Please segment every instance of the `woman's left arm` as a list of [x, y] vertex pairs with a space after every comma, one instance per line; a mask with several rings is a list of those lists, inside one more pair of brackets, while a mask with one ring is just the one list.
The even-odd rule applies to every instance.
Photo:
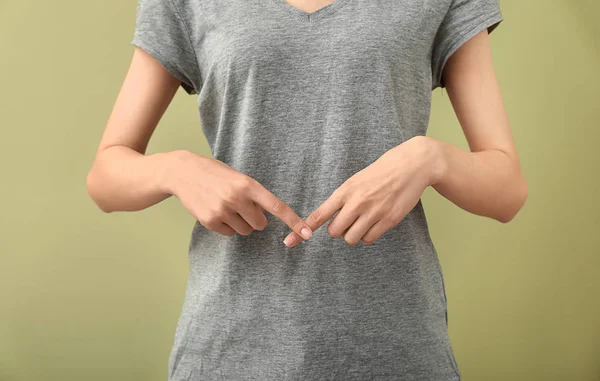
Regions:
[[426, 136], [422, 144], [428, 144], [435, 154], [436, 160], [430, 161], [432, 176], [431, 186], [447, 199], [463, 209], [475, 214], [489, 217], [504, 223], [511, 221], [524, 204], [528, 194], [528, 187], [523, 175], [492, 61], [489, 39], [487, 31], [483, 31], [469, 40], [449, 58], [443, 73], [444, 83], [452, 104], [470, 147], [470, 152]]
[[[335, 238], [342, 236], [351, 246], [359, 243], [372, 244], [383, 234], [402, 220], [416, 205], [427, 187], [431, 186], [453, 203], [471, 213], [492, 218], [501, 222], [510, 222], [524, 205], [528, 192], [528, 187], [523, 176], [493, 67], [487, 31], [483, 31], [469, 40], [448, 59], [443, 74], [444, 84], [470, 147], [468, 151], [426, 136], [416, 136], [387, 151], [377, 160], [351, 177], [335, 190], [332, 195], [307, 217], [306, 222], [315, 231], [339, 212], [328, 225], [328, 233]], [[304, 240], [297, 233], [291, 232], [285, 240], [290, 248]]]

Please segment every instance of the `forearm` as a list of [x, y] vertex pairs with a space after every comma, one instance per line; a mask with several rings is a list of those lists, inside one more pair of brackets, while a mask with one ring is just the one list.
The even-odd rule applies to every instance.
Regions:
[[99, 153], [87, 177], [87, 187], [89, 195], [103, 212], [126, 211], [136, 211], [144, 209], [156, 204], [171, 196], [169, 185], [170, 173], [184, 151], [163, 152], [149, 155], [145, 155], [125, 146], [112, 146]]
[[436, 159], [432, 164], [436, 167], [431, 171], [435, 174], [431, 186], [446, 198], [461, 208], [474, 214], [490, 217], [501, 222], [508, 222], [517, 214], [524, 204], [527, 197], [528, 189], [520, 168], [518, 162], [501, 150], [490, 150], [475, 152], [466, 151], [447, 143], [427, 137]]

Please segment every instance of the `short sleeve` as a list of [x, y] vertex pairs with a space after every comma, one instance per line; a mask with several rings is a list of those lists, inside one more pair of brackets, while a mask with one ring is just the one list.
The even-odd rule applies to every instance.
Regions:
[[189, 31], [179, 10], [172, 0], [138, 0], [134, 36], [131, 43], [145, 51], [155, 58], [164, 68], [181, 81], [181, 85], [188, 94], [197, 94], [200, 87], [199, 69], [194, 48]]
[[487, 29], [489, 34], [493, 31], [503, 19], [498, 0], [452, 0], [452, 4], [439, 27], [434, 40], [432, 55], [432, 90], [438, 87], [445, 87], [442, 77], [444, 67], [448, 59], [466, 42], [480, 32]]

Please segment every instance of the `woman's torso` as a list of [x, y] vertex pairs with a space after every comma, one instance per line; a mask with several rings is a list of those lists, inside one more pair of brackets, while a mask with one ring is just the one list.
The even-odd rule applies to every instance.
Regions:
[[[201, 77], [198, 105], [203, 129], [215, 158], [256, 179], [304, 218], [326, 200], [339, 185], [392, 148], [416, 135], [425, 135], [429, 119], [432, 82], [431, 53], [433, 38], [451, 0], [406, 0], [384, 1], [338, 0], [309, 15], [282, 0], [175, 0], [195, 46]], [[371, 245], [350, 246], [342, 239], [329, 237], [326, 224], [313, 233], [313, 238], [291, 249], [282, 243], [290, 228], [269, 214], [269, 227], [246, 236], [225, 237], [195, 223], [189, 250], [190, 267], [185, 300], [169, 362], [170, 380], [459, 380], [459, 375], [448, 338], [445, 293], [437, 255], [430, 238], [421, 202], [405, 218]]]

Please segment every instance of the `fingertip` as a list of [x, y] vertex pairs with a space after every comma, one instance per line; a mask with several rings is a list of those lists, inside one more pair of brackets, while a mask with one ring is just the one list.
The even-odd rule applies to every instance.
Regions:
[[312, 235], [312, 231], [309, 228], [305, 227], [301, 229], [301, 234], [305, 239], [309, 239]]
[[291, 247], [294, 241], [294, 237], [290, 235], [289, 235], [284, 239], [284, 243], [287, 247]]

